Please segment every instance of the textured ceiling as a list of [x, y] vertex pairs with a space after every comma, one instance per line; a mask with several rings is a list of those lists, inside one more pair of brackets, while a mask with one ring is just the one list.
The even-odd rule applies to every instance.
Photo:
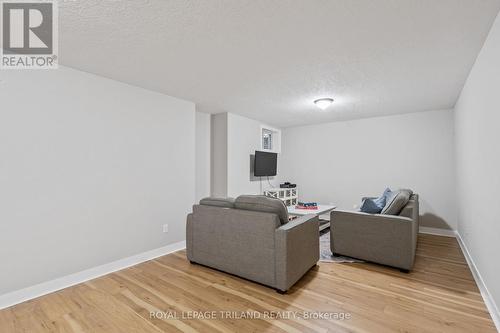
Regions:
[[[85, 1], [60, 1], [60, 64], [72, 67], [195, 102], [199, 110], [207, 112], [232, 112], [280, 126], [287, 126], [453, 107], [459, 93], [500, 7], [499, 0], [289, 0], [204, 0], [138, 0], [132, 1], [89, 0]], [[318, 97], [333, 97], [336, 102], [328, 109], [322, 112], [311, 103]]]

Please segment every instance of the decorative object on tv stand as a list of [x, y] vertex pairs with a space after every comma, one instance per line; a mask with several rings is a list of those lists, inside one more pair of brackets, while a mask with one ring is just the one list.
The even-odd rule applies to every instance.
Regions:
[[291, 184], [290, 182], [286, 182], [282, 184], [280, 184], [280, 188], [294, 188], [298, 185], [294, 184]]
[[295, 186], [295, 188], [275, 188], [266, 190], [262, 193], [266, 196], [277, 198], [283, 201], [286, 206], [294, 206], [298, 204], [298, 190]]

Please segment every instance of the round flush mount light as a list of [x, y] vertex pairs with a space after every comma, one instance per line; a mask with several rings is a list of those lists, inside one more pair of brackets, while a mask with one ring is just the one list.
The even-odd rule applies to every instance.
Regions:
[[330, 104], [332, 104], [334, 100], [331, 98], [322, 98], [314, 101], [314, 104], [322, 110], [324, 110], [330, 106]]

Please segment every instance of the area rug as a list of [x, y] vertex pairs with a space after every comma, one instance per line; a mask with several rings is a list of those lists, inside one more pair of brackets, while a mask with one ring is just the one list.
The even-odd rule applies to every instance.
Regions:
[[333, 256], [330, 247], [330, 232], [328, 228], [326, 231], [321, 233], [320, 238], [320, 262], [345, 263], [349, 263], [362, 262], [364, 261], [344, 256]]

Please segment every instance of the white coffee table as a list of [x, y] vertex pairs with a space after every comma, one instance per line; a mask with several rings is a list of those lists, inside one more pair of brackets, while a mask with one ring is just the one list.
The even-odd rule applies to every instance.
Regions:
[[[302, 216], [310, 214], [313, 214], [318, 216], [329, 213], [330, 212], [336, 208], [336, 206], [334, 205], [323, 205], [319, 204], [316, 209], [303, 209], [297, 208], [294, 206], [289, 206], [287, 207], [288, 213], [289, 215], [294, 216]], [[320, 231], [321, 231], [329, 227], [330, 227], [330, 225], [329, 221], [327, 221], [323, 223], [322, 224], [320, 220], [320, 228], [319, 226]]]

